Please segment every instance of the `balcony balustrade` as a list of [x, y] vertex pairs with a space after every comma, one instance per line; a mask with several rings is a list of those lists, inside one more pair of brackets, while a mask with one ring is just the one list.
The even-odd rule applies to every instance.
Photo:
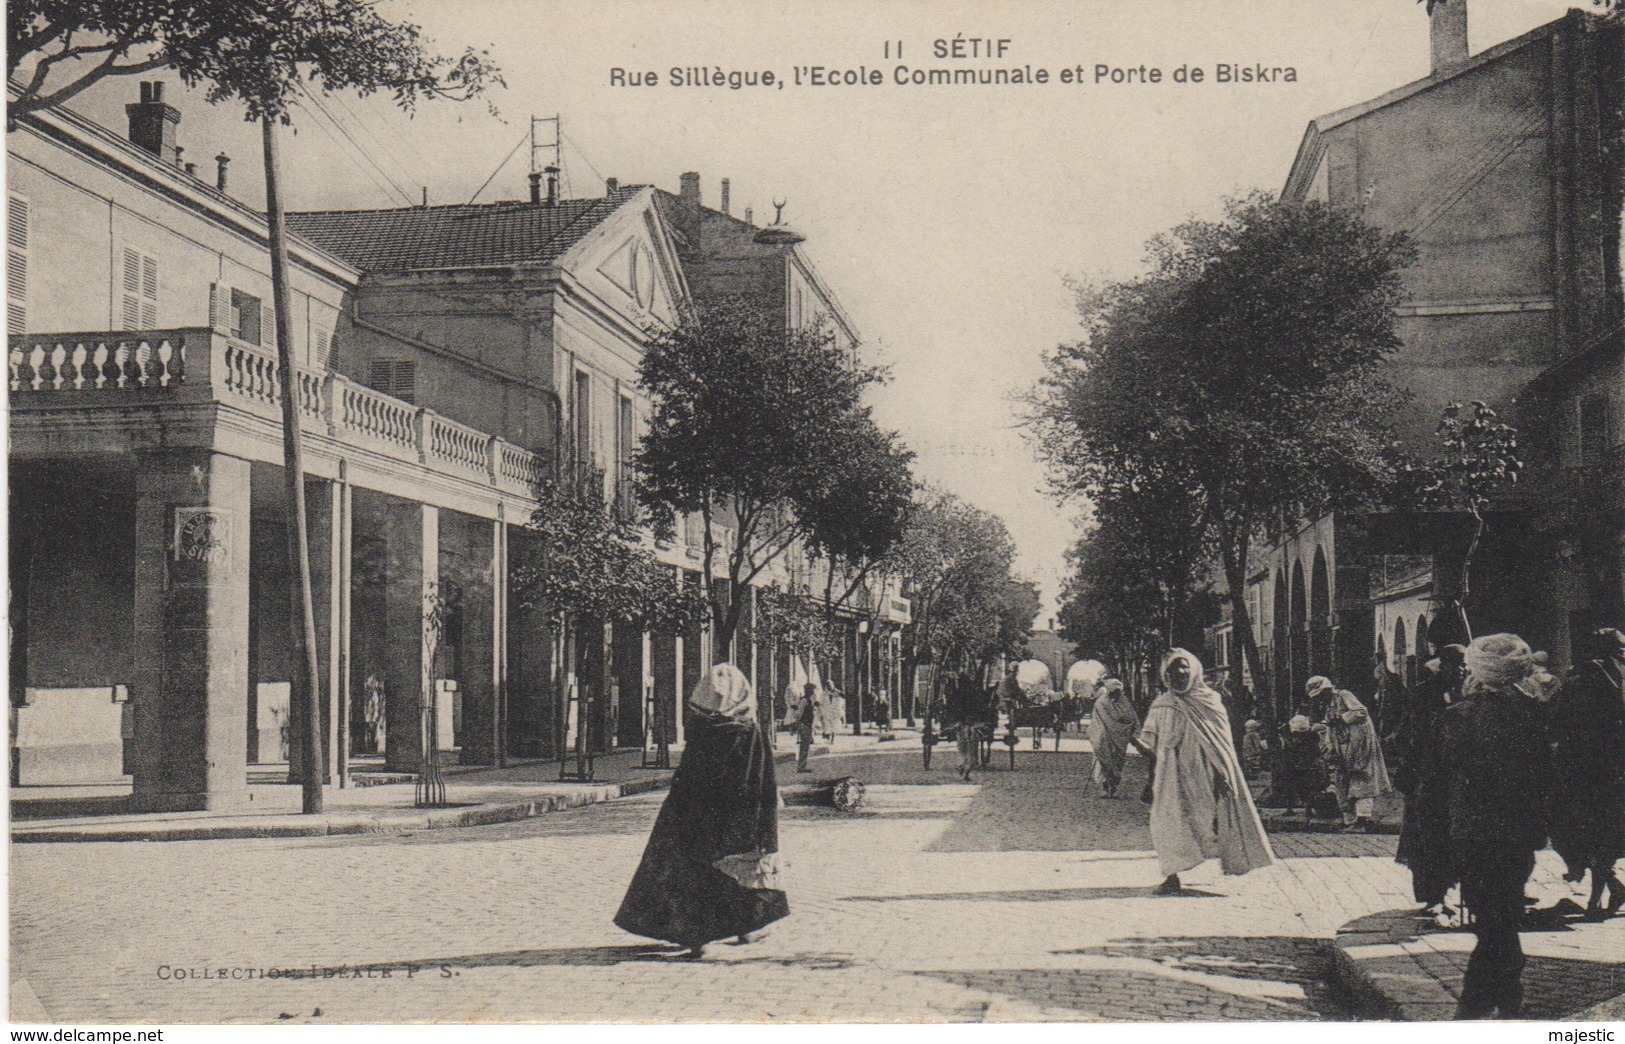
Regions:
[[[146, 331], [32, 334], [13, 338], [8, 352], [10, 405], [15, 414], [94, 407], [215, 402], [269, 419], [279, 419], [283, 390], [281, 367], [269, 350], [227, 337], [207, 328]], [[497, 437], [363, 386], [344, 376], [298, 367], [296, 373], [301, 413], [307, 431], [514, 494], [530, 496], [538, 479], [549, 471], [547, 460]]]

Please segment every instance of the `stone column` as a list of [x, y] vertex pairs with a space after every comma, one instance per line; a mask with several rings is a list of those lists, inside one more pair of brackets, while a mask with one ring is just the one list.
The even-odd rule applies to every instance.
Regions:
[[248, 705], [250, 463], [205, 450], [143, 455], [136, 473], [136, 569], [135, 574], [133, 807], [144, 812], [232, 808], [247, 802], [245, 723]]
[[387, 729], [386, 767], [391, 771], [410, 772], [421, 767], [423, 686], [432, 673], [429, 662], [425, 624], [426, 601], [439, 580], [439, 510], [433, 506], [389, 499], [382, 513], [381, 536], [385, 544], [384, 629], [381, 658], [386, 696], [385, 718]]
[[491, 568], [492, 617], [491, 621], [492, 635], [491, 682], [494, 713], [492, 727], [494, 762], [499, 768], [506, 764], [508, 737], [508, 682], [509, 588], [508, 531], [505, 508], [499, 504], [497, 517], [491, 524], [492, 541]]
[[496, 703], [496, 651], [494, 575], [494, 531], [488, 522], [455, 514], [457, 525], [444, 527], [463, 546], [457, 559], [469, 564], [458, 578], [462, 592], [462, 632], [458, 658], [458, 683], [463, 699], [464, 729], [461, 758], [463, 764], [495, 765], [498, 747]]

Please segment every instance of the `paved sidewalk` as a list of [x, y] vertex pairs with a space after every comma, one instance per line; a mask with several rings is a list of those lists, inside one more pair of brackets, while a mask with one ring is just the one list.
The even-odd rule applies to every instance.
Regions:
[[[1081, 742], [1066, 740], [1061, 753], [1018, 751], [1014, 772], [1002, 756], [965, 786], [948, 758], [924, 770], [917, 734], [891, 743], [842, 736], [809, 777], [780, 770], [784, 785], [855, 775], [869, 783], [869, 803], [855, 814], [795, 805], [780, 812], [786, 883], [794, 913], [757, 946], [718, 946], [701, 962], [672, 960], [672, 948], [622, 934], [611, 922], [664, 796], [654, 793], [533, 819], [453, 830], [165, 845], [77, 844], [20, 846], [12, 850], [12, 999], [37, 1019], [113, 1022], [771, 1022], [1150, 1021], [1433, 1019], [1449, 1016], [1472, 937], [1401, 921], [1411, 911], [1409, 871], [1393, 862], [1393, 836], [1298, 833], [1272, 834], [1278, 864], [1234, 879], [1210, 864], [1187, 876], [1181, 896], [1152, 896], [1159, 875], [1140, 802], [1102, 799]], [[1588, 925], [1563, 919], [1527, 931], [1529, 1019], [1617, 1020], [1625, 1003], [1625, 919]], [[1546, 853], [1530, 892], [1547, 908], [1572, 895]], [[1133, 760], [1130, 783], [1143, 783], [1144, 764]]]
[[[325, 788], [323, 813], [309, 816], [300, 813], [301, 787], [290, 783], [252, 782], [249, 787], [250, 806], [216, 811], [137, 813], [125, 811], [130, 787], [11, 787], [11, 840], [16, 843], [114, 841], [167, 841], [304, 837], [353, 834], [410, 832], [510, 822], [668, 787], [673, 770], [642, 769], [640, 751], [597, 757], [593, 782], [558, 782], [559, 763], [549, 758], [503, 768], [451, 769], [445, 773], [447, 806], [434, 809], [416, 808], [412, 781]], [[872, 737], [839, 737], [836, 746], [875, 742]], [[794, 760], [794, 751], [781, 749], [776, 756], [781, 763]], [[680, 746], [672, 751], [673, 765], [681, 758]], [[819, 746], [817, 753], [829, 753], [829, 746]]]
[[[1527, 892], [1539, 901], [1527, 917], [1520, 939], [1528, 961], [1523, 978], [1532, 1018], [1618, 1019], [1625, 1015], [1625, 916], [1589, 924], [1582, 917], [1586, 895], [1562, 879], [1562, 863], [1553, 852], [1540, 852]], [[1416, 903], [1359, 917], [1340, 927], [1335, 940], [1338, 971], [1355, 997], [1373, 1014], [1410, 1022], [1452, 1019], [1475, 936], [1467, 929], [1443, 926], [1417, 915]]]

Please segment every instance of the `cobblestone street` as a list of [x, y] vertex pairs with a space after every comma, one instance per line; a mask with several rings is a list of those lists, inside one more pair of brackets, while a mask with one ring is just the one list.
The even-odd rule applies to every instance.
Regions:
[[[1089, 756], [1069, 741], [1062, 753], [1019, 751], [1016, 772], [996, 767], [960, 785], [948, 751], [924, 774], [917, 746], [875, 745], [816, 761], [817, 777], [781, 774], [781, 783], [851, 774], [870, 781], [868, 806], [856, 815], [798, 806], [783, 810], [782, 840], [792, 915], [754, 946], [715, 945], [701, 963], [672, 960], [670, 948], [626, 935], [610, 923], [664, 794], [487, 827], [324, 839], [23, 845], [12, 848], [12, 994], [35, 998], [49, 1019], [94, 1022], [698, 1021], [1272, 1020], [1350, 1019], [1354, 1013], [1330, 990], [1327, 940], [1347, 921], [1408, 904], [1408, 877], [1392, 861], [1392, 836], [1275, 835], [1281, 865], [1240, 878], [1223, 878], [1213, 864], [1187, 877], [1187, 895], [1155, 899], [1156, 869], [1138, 800], [1103, 801], [1088, 781]], [[301, 978], [263, 977], [271, 969], [303, 969]]]

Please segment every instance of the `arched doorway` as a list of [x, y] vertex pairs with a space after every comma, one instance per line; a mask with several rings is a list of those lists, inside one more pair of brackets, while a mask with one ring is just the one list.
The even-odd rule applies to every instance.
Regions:
[[1331, 602], [1328, 568], [1323, 548], [1317, 546], [1312, 569], [1310, 592], [1309, 615], [1310, 660], [1309, 673], [1327, 675], [1333, 671]]
[[1411, 669], [1411, 664], [1408, 658], [1408, 648], [1406, 626], [1405, 620], [1401, 618], [1396, 620], [1393, 641], [1394, 670], [1409, 687], [1413, 680]]
[[1301, 560], [1293, 563], [1291, 595], [1291, 621], [1290, 634], [1292, 671], [1289, 690], [1295, 703], [1301, 703], [1304, 686], [1309, 676], [1308, 606], [1304, 575]]
[[1290, 718], [1294, 705], [1291, 695], [1290, 652], [1289, 636], [1290, 632], [1289, 602], [1284, 572], [1278, 570], [1274, 577], [1270, 652], [1277, 721], [1284, 721]]

